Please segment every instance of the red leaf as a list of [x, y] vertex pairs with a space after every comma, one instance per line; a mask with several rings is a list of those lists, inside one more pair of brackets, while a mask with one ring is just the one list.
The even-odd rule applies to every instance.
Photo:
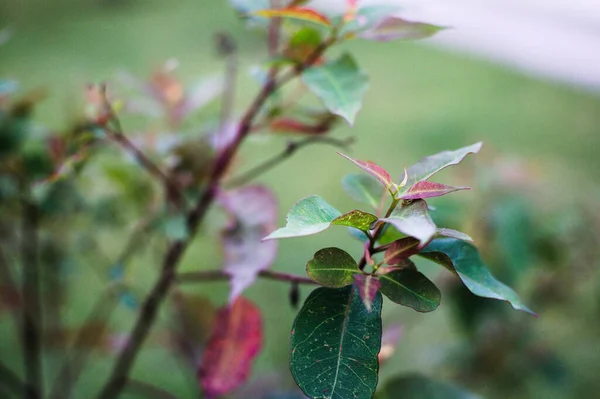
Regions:
[[260, 10], [253, 13], [255, 15], [267, 18], [274, 18], [279, 17], [296, 19], [315, 23], [329, 27], [331, 27], [331, 21], [324, 15], [312, 9], [303, 7], [287, 7], [289, 8], [277, 9], [270, 9]]
[[375, 177], [389, 190], [393, 184], [390, 174], [386, 170], [380, 166], [374, 163], [366, 161], [357, 160], [338, 152], [338, 154], [345, 158], [349, 160], [359, 167]]
[[362, 274], [354, 274], [354, 281], [359, 290], [359, 293], [364, 304], [367, 310], [370, 312], [372, 308], [372, 304], [379, 289], [380, 285], [380, 281], [375, 277]]
[[391, 265], [395, 265], [401, 263], [405, 259], [409, 257], [418, 253], [419, 251], [418, 247], [420, 242], [416, 239], [412, 237], [405, 237], [391, 243], [384, 255], [384, 263]]
[[453, 192], [461, 190], [470, 190], [470, 187], [456, 187], [448, 186], [443, 184], [426, 181], [419, 181], [409, 188], [407, 192], [400, 197], [400, 199], [409, 200], [437, 197]]
[[198, 370], [198, 376], [200, 384], [204, 392], [205, 397], [212, 398], [228, 394], [244, 383], [249, 377], [253, 360], [261, 348], [262, 342], [262, 318], [259, 310], [252, 302], [239, 296], [231, 306], [222, 308], [218, 312], [214, 329], [203, 356], [201, 364]]

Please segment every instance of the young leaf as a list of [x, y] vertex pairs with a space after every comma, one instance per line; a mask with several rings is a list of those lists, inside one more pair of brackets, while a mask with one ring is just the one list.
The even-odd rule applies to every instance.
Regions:
[[388, 41], [397, 39], [404, 40], [414, 40], [427, 38], [446, 28], [426, 23], [408, 21], [401, 18], [392, 16], [385, 19], [374, 28], [364, 32], [359, 36], [362, 38], [379, 41]]
[[431, 240], [435, 234], [437, 230], [435, 225], [428, 213], [428, 207], [426, 202], [422, 200], [415, 200], [392, 213], [390, 217], [379, 220], [391, 224], [402, 233], [415, 238], [419, 240], [422, 247]]
[[474, 294], [483, 297], [502, 300], [509, 302], [514, 309], [524, 311], [536, 315], [532, 311], [523, 304], [517, 294], [509, 287], [500, 282], [494, 278], [484, 264], [476, 247], [472, 244], [461, 240], [450, 238], [434, 239], [425, 249], [418, 254], [424, 257], [442, 265], [452, 271], [457, 273], [467, 288]]
[[440, 228], [437, 230], [436, 237], [441, 236], [445, 237], [454, 238], [465, 241], [473, 242], [473, 240], [470, 236], [465, 233], [453, 229], [445, 228]]
[[378, 209], [382, 198], [384, 194], [384, 191], [378, 181], [371, 176], [360, 174], [347, 174], [342, 180], [342, 187], [349, 197], [359, 202], [365, 203], [372, 206], [374, 209]]
[[369, 213], [358, 210], [354, 210], [338, 217], [331, 222], [332, 225], [338, 225], [352, 227], [366, 232], [370, 230], [370, 225], [379, 219], [376, 216]]
[[476, 153], [482, 148], [482, 143], [481, 142], [452, 151], [444, 151], [437, 154], [425, 157], [408, 169], [408, 179], [406, 187], [409, 189], [416, 183], [420, 181], [425, 180], [446, 167], [458, 164], [470, 153]]
[[220, 309], [217, 315], [215, 326], [204, 353], [198, 371], [198, 377], [203, 390], [206, 397], [212, 398], [228, 394], [244, 383], [249, 376], [253, 360], [260, 350], [262, 343], [262, 319], [259, 309], [248, 300], [239, 296], [230, 306]]
[[443, 184], [426, 181], [419, 181], [410, 187], [406, 192], [398, 198], [405, 200], [409, 200], [429, 198], [441, 196], [449, 193], [461, 190], [470, 190], [470, 187], [456, 187], [448, 186]]
[[224, 268], [231, 277], [230, 282], [231, 286], [230, 301], [234, 300], [242, 291], [253, 283], [258, 273], [268, 268], [275, 259], [277, 251], [277, 241], [261, 242], [262, 237], [275, 228], [277, 210], [276, 200], [270, 190], [262, 186], [247, 186], [222, 194], [219, 199], [221, 203], [232, 218], [230, 225], [222, 233], [221, 239], [224, 250]]
[[363, 304], [357, 289], [351, 286], [338, 289], [324, 288], [315, 289], [308, 297], [293, 323], [291, 341], [290, 369], [297, 384], [308, 397], [313, 399], [354, 398], [372, 398], [378, 381], [378, 361], [377, 356], [380, 349], [382, 332], [381, 317], [382, 297], [378, 292], [372, 304], [372, 309], [369, 313]]
[[356, 262], [348, 253], [338, 248], [333, 247], [322, 249], [315, 253], [314, 257], [307, 263], [306, 270], [309, 277], [314, 281], [325, 286], [335, 288], [343, 287], [352, 283], [354, 274], [360, 272]]
[[393, 270], [387, 273], [380, 275], [380, 280], [381, 284], [380, 291], [392, 301], [401, 305], [410, 307], [419, 312], [431, 312], [437, 308], [441, 299], [441, 293], [434, 283], [414, 268], [404, 268], [399, 270]]
[[389, 265], [395, 265], [401, 262], [411, 256], [419, 252], [419, 241], [412, 237], [405, 237], [391, 243], [391, 244], [385, 252], [383, 262]]
[[266, 9], [253, 12], [256, 15], [267, 18], [287, 18], [315, 23], [327, 27], [331, 27], [331, 21], [324, 15], [312, 9], [303, 7], [287, 7], [289, 8], [275, 9]]
[[262, 240], [267, 240], [304, 236], [318, 233], [328, 228], [333, 220], [340, 216], [340, 212], [329, 204], [321, 197], [314, 195], [302, 199], [293, 206], [288, 213], [286, 219], [286, 226], [273, 232]]
[[368, 78], [366, 74], [360, 70], [352, 57], [348, 54], [345, 54], [336, 60], [322, 65], [306, 69], [302, 74], [303, 81], [306, 85], [316, 96], [320, 98], [326, 108], [333, 113], [342, 117], [352, 126], [356, 116], [362, 105], [362, 101], [368, 85]]
[[376, 399], [395, 399], [400, 397], [410, 399], [479, 399], [479, 397], [464, 390], [458, 387], [444, 382], [433, 380], [423, 376], [414, 374], [395, 378], [391, 380], [384, 386], [382, 390], [377, 393]]
[[372, 305], [375, 298], [379, 290], [380, 284], [378, 277], [362, 274], [354, 274], [354, 283], [360, 295], [362, 301], [366, 308], [369, 313], [372, 309]]
[[338, 152], [338, 154], [347, 159], [362, 169], [376, 178], [389, 190], [393, 187], [393, 183], [390, 174], [382, 167], [372, 162], [366, 161], [357, 160]]

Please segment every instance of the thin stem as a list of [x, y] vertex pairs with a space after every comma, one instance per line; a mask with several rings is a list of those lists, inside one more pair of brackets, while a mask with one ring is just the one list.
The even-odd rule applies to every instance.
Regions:
[[[372, 254], [383, 251], [385, 246], [375, 247], [377, 240], [381, 234], [383, 227], [383, 223], [378, 225], [372, 234], [371, 238], [369, 242], [368, 253]], [[388, 209], [384, 218], [388, 218], [400, 202], [400, 200], [394, 198]], [[358, 264], [359, 269], [363, 270], [366, 265], [366, 256], [363, 256]]]
[[[223, 150], [216, 160], [205, 189], [192, 210], [188, 215], [187, 222], [189, 237], [185, 240], [177, 240], [171, 243], [163, 260], [160, 274], [149, 294], [143, 302], [138, 318], [135, 323], [129, 339], [119, 356], [108, 380], [97, 397], [101, 399], [111, 399], [117, 397], [126, 384], [130, 370], [156, 318], [159, 309], [176, 277], [176, 271], [182, 257], [213, 202], [219, 189], [221, 181], [242, 142], [251, 131], [253, 122], [267, 100], [286, 80], [276, 80], [277, 69], [272, 68], [268, 79], [240, 121], [235, 139]], [[306, 61], [311, 63], [318, 59], [332, 41], [328, 41], [317, 49]], [[296, 69], [296, 75], [311, 65], [307, 63]]]
[[40, 290], [38, 234], [38, 225], [39, 217], [37, 207], [25, 199], [22, 204], [22, 232], [21, 241], [23, 276], [21, 295], [23, 300], [22, 333], [23, 354], [25, 370], [25, 377], [27, 389], [26, 397], [31, 399], [43, 397], [43, 392], [41, 331], [42, 327], [42, 316], [40, 298]]
[[[232, 276], [224, 271], [220, 270], [212, 270], [208, 271], [194, 272], [179, 273], [176, 278], [176, 283], [180, 284], [191, 283], [199, 283], [223, 280], [228, 280], [232, 278]], [[258, 277], [266, 279], [291, 283], [316, 285], [317, 283], [310, 279], [305, 277], [279, 272], [265, 270], [258, 273]]]
[[313, 136], [302, 140], [289, 142], [283, 151], [270, 158], [239, 176], [234, 177], [224, 183], [225, 186], [230, 187], [234, 187], [244, 185], [278, 165], [290, 157], [299, 150], [304, 147], [313, 144], [326, 144], [338, 147], [345, 148], [354, 142], [353, 138], [342, 140], [326, 136]]

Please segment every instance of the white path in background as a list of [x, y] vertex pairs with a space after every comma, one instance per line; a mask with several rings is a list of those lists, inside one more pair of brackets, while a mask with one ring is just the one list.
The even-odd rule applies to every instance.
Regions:
[[[600, 94], [600, 0], [383, 0], [387, 3], [398, 3], [402, 8], [401, 15], [406, 18], [453, 27], [426, 42], [436, 45], [475, 55], [522, 70], [532, 75], [565, 82]], [[316, 2], [329, 7], [343, 4], [345, 0], [317, 0]], [[368, 0], [363, 3], [382, 3], [376, 0]]]

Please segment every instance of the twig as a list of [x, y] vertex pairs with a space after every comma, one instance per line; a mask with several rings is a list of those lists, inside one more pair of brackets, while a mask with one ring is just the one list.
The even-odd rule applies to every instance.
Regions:
[[40, 301], [38, 245], [38, 210], [36, 206], [25, 199], [22, 203], [22, 232], [21, 241], [23, 276], [21, 295], [23, 299], [22, 330], [22, 340], [25, 371], [25, 377], [27, 389], [26, 397], [31, 399], [43, 397], [43, 380], [42, 373], [41, 344], [42, 314]]
[[239, 176], [233, 177], [224, 183], [225, 186], [230, 187], [240, 186], [245, 184], [271, 169], [287, 159], [303, 147], [313, 144], [326, 144], [338, 147], [345, 148], [354, 142], [353, 138], [342, 140], [331, 137], [323, 136], [312, 136], [302, 140], [289, 142], [284, 150], [280, 153], [267, 160], [251, 169]]
[[[212, 270], [208, 271], [179, 273], [176, 278], [176, 283], [180, 284], [191, 283], [198, 283], [222, 280], [230, 280], [231, 275], [221, 270]], [[310, 279], [305, 277], [284, 273], [272, 271], [264, 270], [257, 275], [261, 278], [285, 282], [292, 282], [290, 283], [317, 285], [317, 283]]]
[[24, 383], [20, 379], [11, 369], [1, 362], [0, 363], [0, 386], [4, 386], [14, 393], [18, 397], [23, 397], [23, 394], [26, 392]]
[[[6, 295], [8, 290], [8, 295], [15, 295], [15, 298], [8, 298], [9, 301], [15, 301], [18, 303], [22, 303], [22, 298], [15, 282], [2, 247], [0, 245], [0, 277], [4, 285], [2, 291], [0, 294], [0, 299], [2, 299], [2, 296]], [[13, 315], [15, 326], [21, 335], [21, 324], [19, 312], [19, 306], [11, 307], [11, 314]]]
[[[375, 230], [372, 235], [370, 239], [368, 250], [368, 254], [373, 254], [379, 252], [381, 252], [388, 247], [387, 245], [379, 247], [375, 247], [377, 239], [378, 239], [382, 232], [383, 224], [380, 224]], [[385, 218], [388, 218], [400, 202], [400, 200], [394, 199], [390, 205], [386, 213]], [[366, 258], [364, 255], [360, 260], [358, 264], [359, 269], [362, 270], [366, 267]]]
[[[188, 239], [174, 241], [169, 247], [163, 260], [160, 275], [149, 294], [144, 301], [128, 341], [118, 358], [109, 378], [98, 396], [101, 399], [112, 399], [117, 397], [126, 384], [130, 370], [156, 318], [158, 310], [176, 277], [177, 266], [216, 196], [222, 179], [233, 159], [240, 145], [250, 132], [254, 120], [271, 94], [294, 75], [290, 75], [283, 80], [276, 81], [276, 69], [272, 68], [268, 79], [244, 115], [240, 122], [234, 139], [221, 153], [216, 160], [206, 186], [196, 205], [189, 214], [187, 220], [189, 235]], [[314, 62], [333, 41], [330, 40], [317, 48], [312, 56], [307, 58], [307, 62]], [[295, 69], [296, 75], [311, 65], [307, 63]]]

